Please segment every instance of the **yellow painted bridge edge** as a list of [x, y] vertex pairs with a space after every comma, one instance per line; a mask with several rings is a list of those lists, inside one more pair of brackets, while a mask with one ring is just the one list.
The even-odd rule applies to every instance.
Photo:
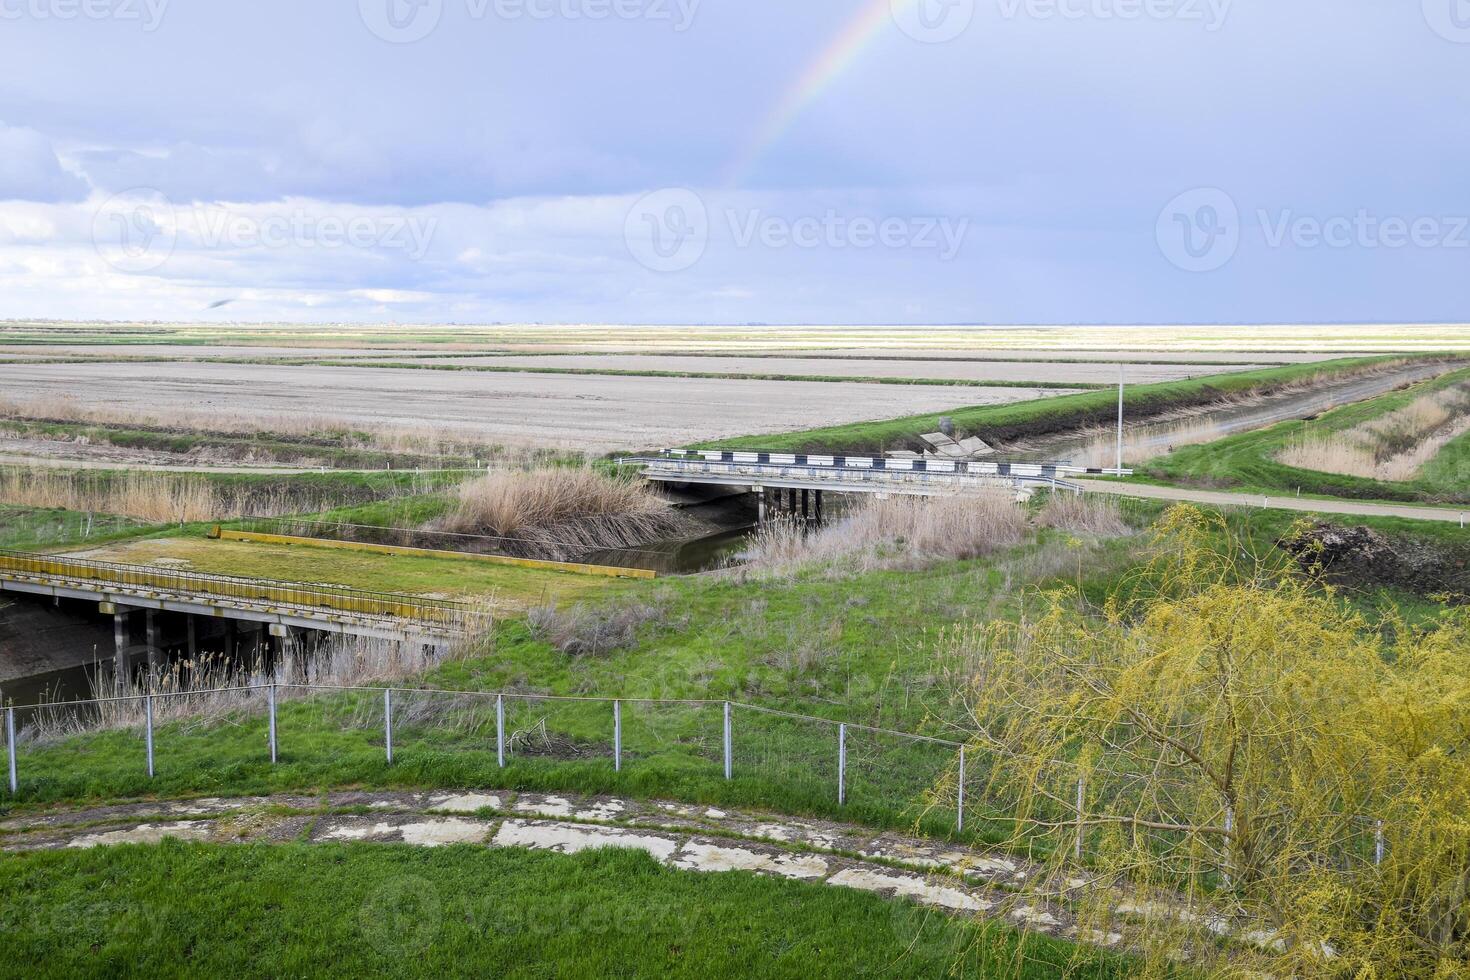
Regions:
[[491, 564], [596, 576], [647, 579], [655, 578], [656, 574], [653, 570], [521, 558], [501, 555], [491, 555], [387, 545], [363, 542], [272, 534], [224, 529], [216, 527], [209, 536], [224, 540], [317, 547], [368, 552], [381, 554], [487, 562]]

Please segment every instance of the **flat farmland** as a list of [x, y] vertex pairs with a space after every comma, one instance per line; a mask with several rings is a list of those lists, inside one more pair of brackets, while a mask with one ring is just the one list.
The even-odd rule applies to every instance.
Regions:
[[[989, 360], [952, 356], [948, 357], [816, 356], [803, 357], [783, 355], [757, 356], [669, 355], [608, 353], [516, 356], [470, 356], [433, 359], [427, 365], [555, 370], [649, 372], [863, 378], [879, 377], [897, 380], [952, 380], [970, 383], [989, 381], [1010, 383], [1081, 384], [1109, 384], [1118, 381], [1117, 365], [1106, 361], [1079, 363], [1015, 359]], [[1131, 383], [1168, 381], [1268, 366], [1260, 363], [1201, 364], [1179, 363], [1129, 363], [1126, 374]]]
[[206, 362], [114, 363], [100, 360], [82, 363], [0, 363], [0, 395], [18, 399], [72, 396], [88, 404], [150, 414], [166, 421], [170, 410], [226, 412], [241, 420], [293, 414], [355, 423], [438, 427], [473, 434], [502, 444], [579, 448], [597, 451], [659, 447], [755, 433], [769, 433], [939, 411], [970, 405], [1000, 404], [1059, 394], [1058, 389], [576, 375], [420, 370], [324, 365], [289, 366]]

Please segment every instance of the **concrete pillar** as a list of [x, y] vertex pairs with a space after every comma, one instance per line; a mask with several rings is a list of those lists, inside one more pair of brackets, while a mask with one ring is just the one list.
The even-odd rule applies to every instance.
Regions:
[[757, 497], [758, 519], [758, 524], [764, 524], [766, 521], [766, 491], [762, 488], [756, 488], [755, 493]]
[[159, 635], [156, 610], [148, 609], [145, 613], [145, 630], [148, 665], [151, 671], [156, 671], [163, 665], [163, 652], [159, 645]]
[[130, 643], [130, 635], [127, 610], [119, 608], [114, 611], [115, 664], [114, 665], [116, 684], [120, 690], [130, 682], [130, 670], [128, 650]]
[[815, 520], [818, 525], [823, 524], [823, 491], [819, 489], [815, 491]]
[[186, 634], [187, 656], [190, 661], [195, 661], [198, 655], [197, 634], [197, 626], [196, 617], [191, 614], [186, 614]]
[[801, 490], [801, 512], [803, 520], [810, 520], [809, 509], [809, 491], [805, 488]]

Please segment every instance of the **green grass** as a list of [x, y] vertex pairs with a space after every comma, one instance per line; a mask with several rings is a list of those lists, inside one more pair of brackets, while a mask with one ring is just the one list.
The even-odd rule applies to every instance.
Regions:
[[521, 609], [530, 604], [569, 600], [599, 591], [620, 588], [623, 580], [553, 571], [504, 566], [481, 561], [375, 553], [310, 546], [215, 540], [200, 535], [184, 536], [170, 534], [130, 540], [109, 545], [90, 557], [102, 561], [146, 565], [165, 558], [188, 561], [187, 571], [280, 581], [326, 584], [379, 592], [493, 599], [497, 608]]
[[1022, 980], [1126, 977], [1127, 960], [995, 925], [987, 927], [862, 892], [743, 873], [706, 874], [666, 869], [643, 853], [607, 849], [572, 856], [465, 846], [429, 850], [398, 845], [214, 844], [156, 844], [0, 857], [0, 934], [5, 940], [0, 975], [41, 977], [126, 976], [169, 977], [227, 976], [722, 977], [903, 977], [951, 975]]
[[159, 530], [159, 526], [117, 515], [89, 514], [59, 509], [0, 504], [0, 548], [15, 550], [45, 550], [79, 543], [98, 544], [122, 540]]
[[[22, 802], [69, 799], [97, 800], [156, 793], [257, 793], [358, 784], [385, 787], [498, 787], [632, 795], [761, 807], [889, 827], [915, 825], [940, 836], [954, 832], [952, 811], [924, 807], [924, 794], [954, 760], [953, 749], [855, 732], [850, 735], [850, 801], [839, 809], [835, 797], [836, 725], [794, 721], [736, 709], [734, 781], [721, 777], [721, 708], [624, 704], [624, 771], [611, 766], [611, 707], [604, 702], [507, 702], [509, 732], [546, 730], [554, 741], [517, 751], [504, 771], [495, 762], [493, 701], [403, 695], [392, 768], [384, 761], [380, 697], [375, 694], [324, 694], [309, 702], [287, 700], [280, 709], [281, 760], [274, 768], [267, 760], [263, 708], [219, 722], [159, 725], [157, 779], [144, 773], [141, 731], [113, 731], [43, 746], [21, 746]], [[421, 685], [467, 691], [746, 702], [824, 718], [947, 738], [961, 734], [962, 717], [945, 677], [945, 628], [964, 621], [1018, 618], [1026, 600], [1022, 589], [1080, 577], [1091, 600], [1102, 601], [1138, 560], [1138, 540], [1125, 538], [1076, 549], [1051, 532], [994, 559], [951, 563], [920, 571], [882, 571], [835, 579], [819, 573], [774, 583], [705, 576], [603, 585], [596, 618], [610, 618], [635, 605], [650, 610], [631, 645], [598, 655], [565, 654], [520, 621], [502, 623], [490, 647], [428, 672]], [[1346, 599], [1367, 610], [1394, 603], [1416, 622], [1432, 625], [1444, 607], [1377, 587], [1347, 594]], [[1255, 550], [1267, 552], [1297, 517], [1267, 511], [1232, 516]], [[981, 841], [1002, 839], [1005, 826], [980, 819], [978, 784], [967, 829]], [[1140, 523], [1163, 510], [1156, 502], [1126, 504]], [[985, 775], [972, 759], [971, 780]]]
[[[917, 435], [937, 430], [941, 416], [952, 419], [958, 434], [1002, 442], [1059, 431], [1109, 423], [1116, 418], [1117, 397], [1114, 390], [1099, 390], [1004, 405], [960, 407], [943, 412], [779, 434], [743, 437], [705, 444], [705, 448], [756, 449], [782, 452], [878, 452], [910, 446]], [[1228, 395], [1323, 379], [1410, 358], [1388, 356], [1341, 359], [1128, 387], [1124, 400], [1130, 417], [1137, 419], [1203, 403]]]
[[1299, 490], [1306, 495], [1381, 501], [1433, 503], [1470, 503], [1470, 433], [1447, 444], [1414, 481], [1392, 482], [1300, 469], [1278, 462], [1276, 456], [1295, 440], [1309, 433], [1349, 429], [1403, 407], [1422, 395], [1470, 380], [1470, 369], [1455, 371], [1382, 396], [1332, 410], [1309, 422], [1293, 421], [1199, 445], [1183, 447], [1143, 464], [1137, 478], [1151, 482], [1254, 492], [1293, 493]]

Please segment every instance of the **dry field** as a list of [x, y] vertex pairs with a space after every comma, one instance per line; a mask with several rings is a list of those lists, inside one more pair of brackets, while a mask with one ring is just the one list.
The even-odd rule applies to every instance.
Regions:
[[691, 441], [934, 412], [965, 405], [1005, 403], [1058, 394], [1056, 389], [965, 387], [397, 370], [372, 368], [196, 363], [124, 364], [101, 362], [58, 364], [0, 364], [0, 392], [14, 398], [74, 396], [100, 408], [167, 418], [168, 413], [226, 412], [241, 419], [274, 419], [294, 414], [347, 420], [365, 426], [435, 426], [476, 434], [502, 444], [603, 451], [671, 446]]
[[[1115, 384], [1118, 379], [1118, 365], [1108, 362], [1078, 363], [1019, 360], [982, 360], [956, 355], [939, 358], [901, 359], [867, 356], [739, 356], [628, 354], [567, 354], [563, 355], [471, 356], [436, 359], [434, 365], [508, 368], [519, 367], [584, 370], [714, 373], [862, 378], [869, 377], [968, 381], [1039, 382], [1054, 384]], [[1126, 365], [1126, 376], [1130, 383], [1161, 382], [1267, 366], [1260, 363], [1247, 362], [1227, 364], [1150, 363]]]

